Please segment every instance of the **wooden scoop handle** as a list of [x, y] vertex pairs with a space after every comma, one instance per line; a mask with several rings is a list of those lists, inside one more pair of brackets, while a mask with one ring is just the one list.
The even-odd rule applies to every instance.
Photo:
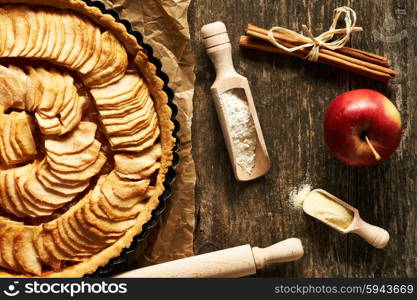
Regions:
[[121, 278], [127, 277], [146, 278], [152, 277], [167, 278], [226, 277], [241, 277], [251, 275], [256, 273], [256, 269], [262, 268], [268, 264], [278, 262], [287, 262], [299, 259], [303, 254], [303, 248], [300, 240], [295, 238], [290, 238], [265, 248], [253, 248], [249, 245], [245, 245], [209, 253], [182, 259], [138, 269], [115, 276]]
[[216, 70], [216, 80], [221, 80], [222, 78], [231, 77], [238, 75], [234, 68], [232, 58], [231, 45], [224, 22], [217, 21], [209, 24], [204, 25], [201, 29], [201, 33], [206, 50], [208, 55], [214, 66]]
[[289, 262], [297, 260], [301, 258], [304, 254], [304, 250], [301, 241], [297, 238], [290, 238], [265, 248], [252, 247], [252, 251], [256, 266], [257, 269], [262, 269], [267, 265], [272, 263]]
[[360, 236], [368, 242], [368, 243], [377, 248], [384, 248], [387, 244], [389, 240], [390, 237], [388, 232], [384, 229], [380, 227], [373, 225], [370, 224], [361, 219], [359, 219], [357, 225], [359, 227], [351, 232], [355, 233]]

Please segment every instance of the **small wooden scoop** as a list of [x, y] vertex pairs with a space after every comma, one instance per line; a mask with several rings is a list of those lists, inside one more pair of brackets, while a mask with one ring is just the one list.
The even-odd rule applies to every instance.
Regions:
[[[203, 26], [201, 30], [204, 45], [209, 56], [216, 69], [216, 79], [211, 87], [211, 91], [225, 140], [231, 162], [236, 179], [240, 181], [248, 181], [259, 177], [265, 174], [270, 168], [270, 162], [262, 132], [257, 115], [247, 78], [237, 73], [234, 68], [232, 58], [230, 41], [224, 23], [218, 21]], [[255, 127], [257, 135], [257, 140], [255, 165], [250, 174], [244, 171], [236, 162], [233, 147], [232, 139], [229, 133], [230, 127], [221, 104], [220, 95], [224, 93], [236, 89], [242, 89], [246, 99]]]
[[245, 245], [200, 255], [182, 259], [138, 269], [114, 276], [120, 278], [132, 277], [137, 278], [187, 278], [230, 277], [243, 277], [255, 274], [257, 269], [261, 269], [267, 265], [272, 263], [283, 262], [288, 262], [297, 260], [303, 256], [304, 251], [300, 240], [296, 238], [291, 238], [265, 248], [251, 247], [249, 244]]
[[[373, 246], [377, 248], [384, 248], [387, 244], [389, 240], [389, 233], [384, 229], [370, 224], [361, 219], [358, 210], [345, 202], [324, 190], [320, 189], [315, 189], [308, 194], [304, 200], [303, 207], [304, 212], [317, 219], [341, 233], [345, 234], [351, 232], [360, 236]], [[351, 214], [351, 223], [344, 228], [341, 224], [350, 218], [345, 218], [345, 220], [341, 222], [340, 213], [338, 217], [336, 210], [326, 209], [320, 209], [321, 212], [326, 211], [327, 218], [318, 212], [318, 202], [322, 199], [328, 199], [334, 202], [336, 206], [342, 206], [342, 210]]]

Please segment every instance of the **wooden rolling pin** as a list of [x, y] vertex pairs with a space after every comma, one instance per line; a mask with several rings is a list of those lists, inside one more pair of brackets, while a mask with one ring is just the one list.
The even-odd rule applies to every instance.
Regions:
[[173, 261], [134, 270], [114, 276], [118, 278], [198, 278], [219, 277], [224, 278], [243, 277], [255, 274], [257, 269], [261, 269], [268, 264], [280, 262], [288, 262], [297, 260], [303, 256], [304, 251], [300, 240], [296, 238], [290, 238], [265, 248], [251, 247], [249, 244], [227, 249]]

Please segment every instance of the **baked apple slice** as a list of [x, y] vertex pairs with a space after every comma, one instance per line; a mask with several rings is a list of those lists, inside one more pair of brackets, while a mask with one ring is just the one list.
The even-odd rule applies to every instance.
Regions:
[[57, 155], [61, 155], [75, 153], [80, 152], [85, 149], [93, 143], [95, 139], [95, 133], [97, 129], [97, 124], [90, 122], [80, 122], [78, 126], [71, 132], [64, 136], [53, 136], [45, 138], [45, 148], [47, 152], [53, 153]]
[[101, 148], [101, 144], [98, 140], [94, 140], [92, 144], [85, 149], [78, 153], [70, 154], [59, 156], [51, 152], [47, 154], [46, 159], [49, 166], [53, 169], [60, 172], [71, 172], [82, 171], [93, 164], [97, 159]]
[[15, 42], [15, 36], [13, 28], [13, 23], [6, 10], [0, 7], [0, 24], [1, 28], [0, 33], [0, 44], [1, 42], [0, 55], [2, 57], [8, 57], [14, 48]]
[[[128, 117], [122, 118], [111, 119], [111, 121], [107, 119], [103, 119], [102, 121], [105, 128], [109, 135], [126, 135], [133, 134], [147, 127], [156, 119], [157, 119], [157, 115], [153, 108], [153, 104], [151, 104], [142, 110], [138, 110], [134, 113], [130, 114]], [[105, 120], [107, 124], [104, 124]], [[114, 124], [108, 124], [112, 122]]]
[[87, 181], [92, 177], [98, 174], [104, 165], [107, 160], [107, 158], [101, 151], [96, 161], [90, 166], [84, 170], [80, 171], [72, 172], [59, 172], [52, 169], [50, 169], [50, 172], [57, 177], [61, 179], [63, 183], [70, 182], [80, 182]]
[[[152, 134], [147, 137], [146, 139], [139, 142], [133, 142], [129, 144], [119, 145], [121, 144], [112, 145], [112, 149], [115, 151], [122, 151], [139, 152], [153, 145], [157, 139], [158, 139], [160, 134], [160, 130], [159, 127], [156, 127]], [[111, 142], [111, 137], [110, 140]]]
[[42, 268], [41, 261], [36, 251], [33, 240], [35, 233], [38, 229], [37, 227], [25, 226], [16, 236], [14, 246], [15, 258], [18, 263], [25, 272], [39, 276], [42, 274]]
[[7, 177], [11, 175], [9, 171], [7, 170], [3, 170], [5, 171], [0, 171], [0, 193], [1, 197], [0, 200], [0, 204], [4, 211], [10, 214], [14, 215], [18, 217], [24, 217], [24, 215], [19, 212], [13, 204], [7, 191], [7, 184], [8, 179]]
[[37, 24], [37, 33], [36, 38], [32, 41], [33, 45], [31, 50], [27, 53], [26, 57], [40, 57], [45, 51], [47, 47], [47, 43], [44, 41], [48, 41], [49, 23], [48, 25], [47, 15], [44, 10], [31, 10], [31, 14], [33, 14], [35, 20], [30, 21]]
[[8, 196], [10, 200], [13, 204], [16, 209], [19, 213], [21, 215], [26, 216], [35, 217], [38, 216], [31, 211], [26, 208], [23, 204], [22, 198], [18, 192], [15, 180], [16, 177], [24, 172], [28, 172], [29, 169], [30, 171], [30, 165], [27, 165], [22, 167], [8, 170], [8, 174], [6, 176], [6, 188]]
[[122, 234], [132, 227], [135, 224], [136, 220], [132, 219], [116, 221], [109, 218], [102, 218], [98, 216], [91, 210], [90, 203], [88, 203], [82, 207], [82, 211], [85, 221], [89, 224], [97, 229], [104, 234]]
[[88, 58], [84, 61], [80, 67], [78, 67], [78, 72], [84, 75], [90, 73], [94, 69], [98, 62], [99, 61], [102, 49], [101, 40], [101, 33], [99, 29], [100, 28], [95, 27], [93, 36], [91, 36], [94, 42], [93, 43], [92, 52]]
[[[69, 40], [65, 39], [67, 38], [66, 23], [65, 25], [62, 11], [54, 9], [50, 9], [51, 18], [55, 25], [55, 31], [50, 36], [51, 42], [54, 46], [51, 54], [50, 59], [54, 61], [58, 61], [58, 57], [60, 57], [64, 52], [67, 48], [71, 48], [71, 39]], [[69, 43], [66, 48], [64, 46]]]
[[34, 11], [30, 9], [26, 9], [25, 7], [22, 7], [23, 11], [23, 15], [24, 15], [29, 25], [29, 29], [27, 42], [25, 47], [22, 51], [19, 56], [24, 57], [32, 57], [31, 52], [37, 47], [39, 47], [38, 37], [39, 29], [38, 20]]
[[19, 147], [22, 153], [23, 153], [22, 162], [26, 162], [35, 158], [38, 154], [35, 141], [33, 136], [34, 126], [34, 122], [33, 117], [23, 112], [20, 113], [16, 114], [17, 116], [12, 121], [15, 125], [14, 138], [18, 147]]
[[44, 237], [46, 234], [41, 228], [35, 232], [34, 237], [33, 239], [36, 251], [41, 262], [47, 266], [51, 266], [54, 271], [60, 271], [62, 268], [62, 261], [59, 260], [55, 258], [45, 246], [44, 241]]
[[63, 37], [64, 43], [62, 48], [58, 55], [55, 59], [55, 55], [52, 56], [58, 63], [65, 64], [73, 52], [75, 47], [76, 39], [77, 35], [79, 34], [75, 29], [73, 25], [72, 17], [73, 13], [68, 13], [62, 14], [64, 13], [59, 12], [58, 16], [54, 16], [62, 21], [62, 31], [57, 31], [63, 33]]
[[100, 88], [94, 88], [90, 90], [98, 106], [105, 106], [108, 104], [113, 105], [122, 104], [126, 101], [130, 99], [135, 98], [138, 93], [139, 89], [144, 85], [143, 79], [137, 74], [126, 74], [118, 81]]
[[159, 129], [158, 126], [158, 119], [154, 117], [148, 127], [133, 134], [129, 135], [123, 135], [113, 136], [109, 137], [110, 143], [114, 146], [120, 147], [141, 144], [146, 141], [153, 136], [154, 133]]
[[[68, 48], [68, 56], [63, 60], [59, 60], [60, 58], [59, 56], [58, 61], [63, 63], [64, 65], [68, 66], [73, 69], [73, 66], [79, 55], [82, 55], [83, 43], [83, 37], [84, 35], [80, 20], [76, 15], [71, 13], [72, 14], [67, 14], [62, 18], [66, 27], [71, 28], [72, 33], [68, 37], [67, 30], [66, 33], [66, 37], [72, 41], [72, 48]], [[66, 49], [66, 45], [64, 45], [64, 49]]]
[[67, 244], [71, 244], [72, 248], [76, 250], [78, 254], [83, 254], [92, 255], [102, 248], [96, 248], [90, 246], [86, 241], [82, 240], [82, 237], [74, 236], [75, 235], [67, 222], [63, 222], [62, 219], [58, 219], [58, 232], [62, 241]]
[[[123, 76], [126, 70], [128, 62], [127, 57], [126, 51], [120, 43], [114, 36], [110, 31], [107, 31], [103, 33], [102, 32], [100, 41], [101, 45], [101, 51], [99, 59], [97, 63], [91, 72], [83, 76], [83, 82], [86, 86], [91, 88], [104, 86], [117, 81]], [[107, 76], [106, 73], [101, 74], [104, 69], [111, 67], [118, 72], [112, 72], [111, 76]]]
[[6, 263], [9, 267], [9, 269], [16, 271], [22, 271], [22, 269], [15, 257], [15, 251], [14, 249], [16, 236], [23, 230], [23, 223], [17, 223], [13, 224], [9, 224], [7, 229], [0, 237], [0, 254], [2, 258]]
[[[131, 175], [130, 179], [132, 179], [143, 171], [155, 165], [160, 158], [162, 154], [161, 145], [158, 143], [147, 149], [141, 152], [135, 153], [121, 153], [115, 154], [114, 158], [115, 164], [115, 170], [117, 173], [121, 173], [127, 176]], [[135, 179], [141, 179], [140, 177]]]
[[109, 83], [116, 82], [125, 74], [128, 63], [127, 53], [123, 47], [118, 40], [111, 34], [112, 38], [108, 45], [111, 41], [113, 51], [112, 52], [112, 62], [110, 62], [101, 68], [99, 72], [93, 75], [96, 78], [91, 86], [97, 87], [104, 86], [108, 85]]
[[30, 30], [30, 25], [27, 18], [26, 10], [24, 6], [14, 5], [9, 5], [4, 7], [6, 10], [9, 17], [12, 21], [13, 30], [15, 38], [14, 46], [9, 56], [12, 57], [17, 57], [21, 55], [21, 54], [26, 48], [27, 43], [29, 38]]
[[15, 173], [15, 185], [23, 206], [34, 215], [38, 217], [51, 215], [57, 208], [54, 206], [48, 205], [35, 199], [29, 194], [28, 194], [24, 185], [28, 179], [28, 176], [33, 172], [32, 168], [36, 168], [38, 164], [34, 163], [36, 164], [30, 165], [31, 169], [26, 172], [21, 172]]
[[96, 48], [96, 41], [99, 41], [100, 35], [100, 29], [92, 24], [86, 17], [79, 16], [82, 24], [84, 36], [84, 51], [73, 64], [73, 68], [78, 70], [82, 73], [80, 69], [86, 62], [90, 60]]
[[10, 134], [11, 130], [11, 116], [9, 115], [2, 115], [1, 118], [0, 129], [1, 141], [1, 146], [2, 148], [0, 152], [3, 160], [8, 166], [13, 165], [14, 165], [20, 162], [18, 155], [14, 150], [11, 145], [11, 139]]

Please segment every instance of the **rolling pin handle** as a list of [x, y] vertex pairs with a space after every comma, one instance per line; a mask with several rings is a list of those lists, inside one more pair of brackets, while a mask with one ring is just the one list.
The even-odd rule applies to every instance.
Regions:
[[296, 238], [290, 238], [283, 241], [277, 243], [268, 247], [264, 248], [253, 247], [252, 251], [256, 266], [256, 269], [261, 269], [265, 266], [271, 263], [285, 262], [289, 262], [294, 261], [299, 259], [303, 256], [304, 252], [302, 244], [300, 239]]

